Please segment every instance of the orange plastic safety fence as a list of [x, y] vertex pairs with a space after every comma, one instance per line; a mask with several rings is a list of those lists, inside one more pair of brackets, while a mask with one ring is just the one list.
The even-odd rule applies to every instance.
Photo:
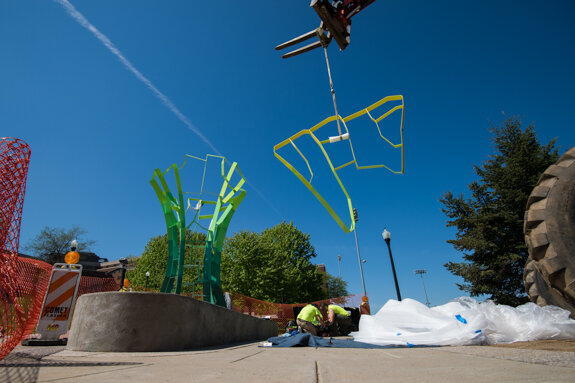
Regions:
[[30, 148], [24, 141], [13, 138], [0, 138], [0, 361], [16, 346], [21, 339], [28, 316], [27, 303], [22, 300], [16, 279], [17, 264], [19, 244], [20, 227], [27, 175], [30, 157]]
[[78, 297], [84, 294], [90, 293], [110, 291], [118, 291], [120, 287], [119, 283], [116, 279], [111, 277], [107, 278], [103, 278], [86, 276], [82, 276], [80, 280], [80, 284], [78, 290]]
[[19, 257], [17, 262], [16, 277], [16, 281], [19, 291], [19, 298], [22, 305], [27, 313], [23, 331], [22, 338], [33, 333], [35, 330], [36, 324], [41, 311], [45, 293], [47, 289], [51, 273], [52, 266], [39, 260]]
[[[234, 310], [245, 314], [262, 318], [267, 318], [278, 323], [278, 332], [283, 333], [286, 327], [287, 323], [291, 320], [295, 321], [294, 308], [301, 308], [309, 303], [289, 304], [282, 304], [267, 302], [249, 297], [236, 293], [230, 293], [233, 307]], [[361, 302], [361, 295], [351, 295], [347, 296], [311, 302], [318, 305], [323, 302], [327, 304], [337, 304], [346, 307], [359, 307]], [[324, 318], [327, 318], [327, 313], [323, 312], [322, 314]]]

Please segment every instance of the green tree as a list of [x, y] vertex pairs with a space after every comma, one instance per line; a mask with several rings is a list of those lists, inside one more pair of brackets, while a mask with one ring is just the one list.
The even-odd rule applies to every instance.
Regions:
[[263, 296], [266, 286], [269, 282], [264, 272], [259, 273], [264, 275], [260, 278], [255, 279], [251, 277], [252, 270], [265, 270], [267, 263], [265, 251], [260, 241], [260, 234], [248, 231], [243, 231], [236, 233], [225, 241], [222, 253], [221, 264], [221, 270], [222, 286], [224, 290], [237, 292], [255, 298]]
[[[167, 264], [168, 254], [168, 240], [167, 233], [150, 239], [147, 244], [133, 271], [127, 273], [127, 277], [130, 281], [133, 287], [137, 289], [146, 286], [146, 281], [148, 289], [159, 290], [164, 279]], [[183, 283], [189, 283], [194, 285], [186, 285], [182, 287], [182, 293], [195, 293], [202, 290], [201, 279], [201, 273], [203, 266], [203, 248], [197, 247], [188, 247], [186, 251], [185, 260], [185, 264], [194, 266], [185, 268], [183, 274]], [[188, 230], [186, 234], [187, 238], [187, 244], [192, 245], [200, 245], [204, 242], [206, 237], [204, 233], [194, 232]], [[146, 272], [150, 273], [149, 279], [146, 276]]]
[[327, 299], [348, 296], [349, 294], [347, 287], [348, 283], [340, 277], [335, 277], [328, 273], [327, 274], [327, 292], [328, 294]]
[[71, 243], [75, 238], [78, 242], [77, 251], [89, 251], [90, 247], [94, 245], [96, 241], [90, 240], [84, 240], [80, 238], [87, 232], [78, 226], [74, 226], [68, 230], [61, 228], [54, 228], [46, 226], [41, 231], [41, 232], [22, 248], [38, 258], [48, 263], [53, 264], [59, 262], [63, 262], [64, 255], [71, 250]]
[[447, 241], [459, 251], [464, 252], [463, 259], [468, 262], [449, 262], [444, 265], [454, 275], [461, 276], [465, 281], [457, 287], [473, 296], [489, 295], [495, 302], [515, 306], [528, 301], [522, 282], [523, 269], [528, 255], [523, 232], [523, 216], [528, 198], [540, 176], [548, 166], [556, 162], [558, 155], [554, 139], [546, 145], [539, 144], [534, 127], [530, 125], [523, 130], [520, 119], [507, 117], [500, 125], [491, 127], [495, 152], [481, 167], [473, 166], [479, 180], [468, 185], [472, 197], [466, 199], [463, 195], [456, 197], [450, 192], [445, 193], [440, 200], [444, 206], [442, 210], [448, 216], [447, 227], [457, 227], [456, 239]]
[[294, 303], [307, 302], [322, 299], [321, 278], [315, 266], [311, 261], [316, 255], [315, 250], [310, 242], [309, 235], [302, 232], [291, 223], [283, 222], [273, 227], [266, 229], [260, 234], [247, 231], [243, 231], [226, 240], [222, 257], [222, 282], [224, 290], [232, 291], [258, 299], [276, 303]]

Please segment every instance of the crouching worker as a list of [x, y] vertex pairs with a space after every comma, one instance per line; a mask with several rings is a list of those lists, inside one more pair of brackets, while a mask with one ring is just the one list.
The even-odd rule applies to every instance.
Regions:
[[352, 328], [352, 324], [351, 313], [346, 310], [342, 307], [338, 305], [327, 305], [323, 302], [320, 308], [321, 310], [325, 310], [327, 306], [328, 321], [330, 328], [330, 335], [335, 336], [347, 336], [351, 332]]
[[308, 304], [301, 310], [297, 317], [296, 322], [297, 324], [303, 331], [308, 332], [314, 336], [317, 336], [318, 331], [320, 327], [324, 324], [322, 315], [316, 305]]

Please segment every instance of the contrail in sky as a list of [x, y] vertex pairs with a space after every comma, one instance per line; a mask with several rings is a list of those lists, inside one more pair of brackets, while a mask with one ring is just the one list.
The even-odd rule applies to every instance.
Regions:
[[[168, 97], [161, 92], [137, 69], [131, 63], [110, 40], [95, 27], [67, 0], [53, 0], [63, 6], [67, 13], [73, 18], [82, 26], [92, 33], [99, 41], [103, 43], [106, 48], [120, 60], [122, 64], [150, 89], [159, 100], [181, 121], [216, 153], [221, 156], [223, 156], [221, 153], [200, 130], [195, 127], [190, 121], [173, 103]], [[280, 216], [282, 215], [279, 211], [265, 196], [261, 191], [256, 188], [253, 184], [246, 180], [246, 183]]]
[[190, 121], [173, 103], [168, 97], [161, 92], [137, 69], [131, 63], [110, 40], [95, 27], [67, 0], [53, 0], [62, 5], [70, 16], [74, 18], [79, 24], [94, 34], [99, 41], [120, 60], [122, 64], [150, 89], [159, 100], [181, 121], [214, 151], [219, 155], [222, 155], [218, 149], [212, 144], [208, 138], [203, 135], [201, 131], [194, 126]]

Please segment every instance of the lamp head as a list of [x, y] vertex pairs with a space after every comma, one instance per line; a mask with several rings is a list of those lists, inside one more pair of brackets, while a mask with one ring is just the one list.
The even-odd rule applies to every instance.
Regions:
[[389, 231], [386, 230], [388, 229], [384, 229], [383, 233], [382, 234], [383, 239], [387, 242], [390, 241], [391, 237], [391, 235]]
[[78, 243], [77, 239], [75, 239], [71, 242], [70, 246], [71, 244], [71, 250], [74, 251], [78, 248]]
[[150, 276], [150, 272], [148, 271], [146, 271], [146, 275], [145, 273], [146, 277], [148, 277]]

